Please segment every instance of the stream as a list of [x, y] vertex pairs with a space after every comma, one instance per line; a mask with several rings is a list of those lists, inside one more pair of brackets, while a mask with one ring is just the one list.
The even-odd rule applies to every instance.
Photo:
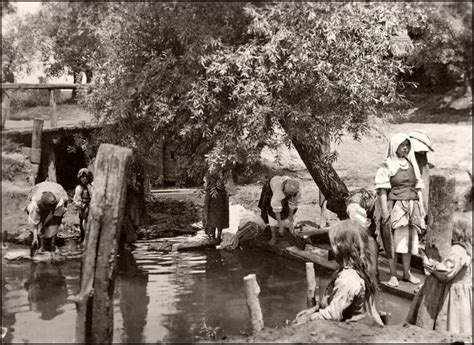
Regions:
[[[249, 333], [251, 329], [249, 314], [247, 309], [243, 279], [247, 274], [255, 273], [261, 289], [259, 296], [265, 327], [276, 327], [284, 325], [306, 306], [306, 283], [304, 263], [295, 261], [257, 250], [238, 250], [233, 252], [212, 250], [189, 252], [160, 253], [147, 251], [147, 243], [139, 242], [133, 254], [126, 252], [118, 257], [114, 304], [114, 343], [189, 342], [203, 340], [220, 340], [227, 336]], [[9, 329], [3, 342], [34, 342], [38, 343], [73, 342], [76, 312], [71, 297], [79, 291], [80, 260], [75, 259], [58, 265], [26, 262], [20, 263], [7, 263], [2, 260], [2, 325]], [[396, 324], [402, 323], [410, 304], [408, 300], [380, 292], [377, 302], [379, 310], [390, 311], [392, 315], [389, 323]], [[323, 270], [317, 272], [323, 289], [328, 284], [331, 272]]]

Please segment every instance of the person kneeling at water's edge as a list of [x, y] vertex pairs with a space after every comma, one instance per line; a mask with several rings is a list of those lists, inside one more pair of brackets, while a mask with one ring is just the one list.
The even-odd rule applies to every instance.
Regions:
[[261, 210], [261, 217], [265, 223], [270, 225], [272, 234], [271, 239], [269, 243], [273, 245], [276, 244], [277, 229], [282, 236], [286, 228], [292, 233], [294, 229], [294, 214], [296, 213], [300, 196], [300, 191], [299, 182], [295, 179], [285, 176], [275, 176], [265, 183], [262, 190], [258, 206]]
[[55, 239], [67, 208], [68, 196], [63, 187], [57, 183], [46, 181], [35, 185], [30, 191], [28, 195], [28, 204], [24, 209], [28, 214], [28, 223], [33, 226], [33, 238], [32, 249], [37, 248], [39, 242], [39, 251], [45, 251], [45, 240], [51, 240], [51, 249], [55, 251]]
[[330, 243], [336, 259], [340, 266], [334, 274], [327, 288], [326, 293], [322, 300], [321, 305], [306, 309], [297, 314], [294, 323], [300, 324], [319, 319], [339, 321], [358, 321], [369, 316], [379, 325], [384, 325], [375, 307], [375, 297], [378, 286], [369, 273], [370, 259], [368, 236], [366, 230], [362, 229], [359, 222], [352, 220], [345, 220], [333, 226], [329, 232]]

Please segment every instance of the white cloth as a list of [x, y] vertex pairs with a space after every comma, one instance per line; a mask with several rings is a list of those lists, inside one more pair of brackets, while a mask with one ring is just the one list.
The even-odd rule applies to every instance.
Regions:
[[46, 181], [36, 185], [30, 190], [28, 198], [29, 198], [29, 203], [26, 209], [29, 215], [28, 220], [31, 225], [38, 225], [41, 219], [41, 216], [39, 210], [38, 203], [40, 200], [43, 192], [52, 192], [58, 201], [58, 203], [53, 214], [55, 216], [63, 216], [66, 211], [65, 205], [69, 198], [66, 192], [62, 186], [58, 184], [53, 182]]
[[[410, 137], [403, 133], [395, 133], [390, 139], [388, 153], [385, 161], [381, 168], [378, 169], [375, 178], [375, 189], [391, 189], [390, 178], [396, 174], [399, 169], [403, 169], [400, 165], [400, 161], [397, 156], [396, 152], [401, 143], [402, 143], [406, 140], [411, 141]], [[415, 188], [420, 189], [424, 189], [424, 182], [414, 154], [413, 145], [411, 143], [411, 149], [406, 159], [412, 164], [417, 182]]]

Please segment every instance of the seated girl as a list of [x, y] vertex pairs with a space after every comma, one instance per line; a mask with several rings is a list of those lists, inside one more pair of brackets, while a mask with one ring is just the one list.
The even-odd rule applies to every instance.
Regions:
[[340, 268], [336, 271], [329, 285], [318, 310], [318, 306], [301, 311], [296, 317], [296, 324], [306, 323], [311, 320], [322, 319], [340, 321], [350, 320], [354, 321], [359, 320], [368, 315], [372, 317], [377, 324], [383, 325], [379, 315], [375, 308], [376, 283], [369, 275], [370, 257], [367, 232], [355, 220], [345, 220], [331, 228], [329, 235], [331, 245]]

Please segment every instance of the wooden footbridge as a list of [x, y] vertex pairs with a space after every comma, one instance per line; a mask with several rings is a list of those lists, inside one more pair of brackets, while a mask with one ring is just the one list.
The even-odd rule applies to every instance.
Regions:
[[[68, 148], [77, 146], [74, 138], [80, 137], [87, 140], [92, 137], [97, 130], [106, 126], [95, 120], [91, 115], [89, 119], [77, 118], [58, 119], [57, 102], [55, 95], [55, 90], [77, 90], [86, 91], [90, 86], [86, 84], [24, 84], [2, 83], [2, 138], [7, 138], [23, 146], [23, 152], [33, 164], [33, 181], [40, 182], [46, 179], [60, 183], [66, 188], [65, 183], [75, 183], [76, 179], [75, 175], [80, 168], [89, 164], [81, 148], [76, 148], [78, 152], [74, 153], [69, 152]], [[38, 118], [30, 121], [9, 121], [12, 93], [19, 90], [49, 90], [50, 95], [49, 102], [49, 121]], [[153, 159], [154, 164], [147, 169], [157, 176], [162, 176], [162, 183], [166, 185], [174, 185], [177, 179], [177, 171], [173, 145], [160, 138], [158, 148]]]

